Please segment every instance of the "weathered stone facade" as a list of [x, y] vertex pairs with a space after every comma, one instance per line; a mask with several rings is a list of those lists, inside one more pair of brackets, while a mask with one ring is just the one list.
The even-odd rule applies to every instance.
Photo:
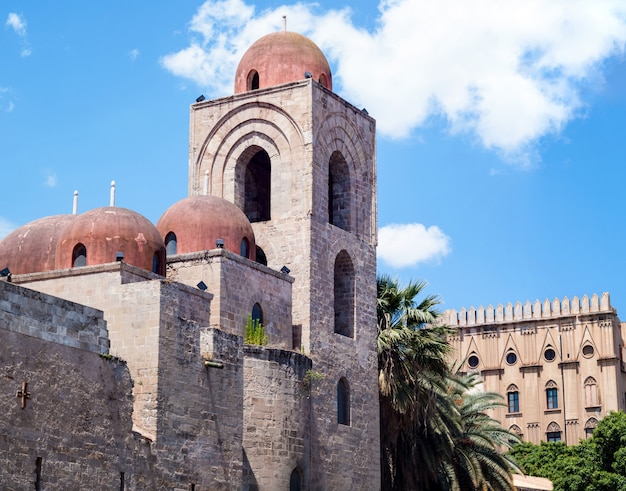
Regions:
[[541, 441], [558, 440], [573, 444], [589, 436], [599, 420], [611, 411], [626, 410], [626, 365], [624, 361], [624, 341], [626, 337], [626, 326], [620, 321], [611, 305], [608, 292], [603, 295], [550, 301], [492, 306], [448, 311], [442, 321], [456, 328], [456, 333], [450, 340], [454, 348], [454, 358], [463, 362], [463, 370], [480, 372], [486, 390], [500, 393], [505, 399], [506, 406], [495, 410], [494, 416], [507, 428], [522, 436], [524, 440], [537, 444]]
[[[257, 153], [266, 154], [271, 162], [269, 219], [253, 222], [257, 245], [263, 250], [269, 266], [278, 269], [286, 265], [294, 278], [292, 319], [295, 339], [301, 339], [300, 348], [312, 358], [314, 369], [322, 374], [319, 395], [312, 395], [312, 409], [316, 424], [312, 436], [313, 462], [312, 489], [336, 489], [361, 483], [366, 487], [379, 480], [379, 457], [378, 389], [376, 377], [362, 375], [376, 372], [375, 329], [376, 268], [375, 261], [376, 228], [375, 211], [375, 123], [370, 117], [312, 80], [307, 80], [192, 105], [189, 193], [202, 193], [208, 176], [208, 193], [228, 199], [245, 210], [246, 203], [244, 172]], [[337, 385], [342, 378], [349, 385], [351, 418], [349, 425], [337, 423]], [[347, 316], [348, 333], [336, 328], [337, 319]]]
[[[10, 489], [230, 490], [301, 490], [378, 489], [380, 478], [375, 302], [376, 298], [376, 222], [375, 121], [330, 91], [330, 71], [316, 80], [308, 77], [258, 89], [258, 75], [247, 77], [253, 86], [228, 98], [196, 103], [191, 108], [189, 198], [169, 210], [175, 219], [161, 221], [162, 231], [131, 210], [103, 207], [68, 220], [46, 220], [28, 225], [0, 243], [8, 267], [20, 265], [19, 273], [0, 280], [0, 311], [2, 412], [0, 479]], [[41, 243], [57, 244], [63, 240], [63, 269], [54, 269], [54, 247], [43, 262], [22, 261], [21, 249], [36, 257]], [[267, 346], [251, 346], [243, 343], [247, 319], [260, 320], [267, 334]], [[288, 73], [305, 73], [297, 58]], [[177, 227], [193, 219], [193, 234]], [[15, 397], [18, 390], [29, 391], [30, 398]], [[282, 43], [302, 36], [278, 36]], [[73, 223], [70, 235], [63, 231]]]

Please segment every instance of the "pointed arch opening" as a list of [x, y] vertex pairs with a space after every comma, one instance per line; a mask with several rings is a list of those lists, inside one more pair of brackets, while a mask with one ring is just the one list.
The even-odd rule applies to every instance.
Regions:
[[561, 441], [561, 429], [559, 425], [555, 422], [551, 422], [547, 427], [546, 436], [546, 442], [557, 442]]
[[252, 308], [251, 314], [251, 318], [253, 322], [258, 322], [259, 324], [263, 324], [263, 311], [259, 303], [255, 303]]
[[290, 476], [289, 487], [289, 491], [302, 491], [302, 474], [299, 468], [297, 467], [293, 469], [293, 470]]
[[169, 255], [175, 255], [177, 252], [177, 239], [176, 235], [173, 231], [169, 231], [171, 232], [168, 232], [165, 238], [166, 254]]
[[326, 88], [328, 88], [328, 78], [325, 73], [321, 73], [319, 77], [319, 83]]
[[546, 393], [546, 407], [548, 410], [555, 409], [559, 409], [558, 394], [558, 387], [556, 383], [552, 379], [546, 383], [545, 389]]
[[252, 147], [242, 154], [238, 166], [240, 174], [237, 179], [240, 192], [242, 208], [250, 222], [257, 222], [270, 220], [271, 216], [271, 162], [269, 156], [266, 151], [258, 147]]
[[521, 439], [523, 438], [523, 434], [521, 428], [517, 425], [513, 424], [509, 429], [510, 432], [516, 435]]
[[587, 408], [600, 406], [600, 403], [598, 393], [597, 383], [594, 377], [587, 377], [584, 382], [585, 406]]
[[337, 418], [338, 424], [350, 426], [351, 422], [350, 413], [350, 391], [348, 381], [342, 376], [337, 385]]
[[584, 428], [585, 432], [585, 436], [587, 439], [592, 437], [593, 436], [593, 432], [597, 426], [598, 425], [598, 421], [596, 418], [592, 417], [586, 421]]
[[82, 267], [87, 265], [87, 253], [86, 248], [83, 243], [79, 243], [73, 248], [72, 259], [72, 267]]
[[354, 321], [355, 299], [355, 275], [353, 263], [348, 253], [343, 249], [336, 257], [334, 268], [334, 332], [341, 335], [352, 338], [354, 337]]
[[255, 70], [251, 70], [248, 75], [247, 80], [247, 87], [249, 91], [251, 90], [255, 90], [259, 89], [259, 83], [260, 81], [258, 72]]
[[329, 223], [350, 232], [351, 214], [351, 205], [350, 201], [351, 193], [351, 187], [349, 169], [346, 160], [339, 151], [336, 151], [330, 156], [328, 178], [328, 217]]
[[519, 402], [519, 388], [514, 384], [510, 384], [507, 390], [508, 413], [518, 413], [520, 409]]
[[249, 258], [250, 249], [249, 240], [245, 237], [241, 240], [240, 247], [240, 254], [242, 257]]
[[166, 251], [164, 247], [154, 252], [153, 257], [152, 268], [152, 272], [160, 275], [165, 277], [165, 259]]

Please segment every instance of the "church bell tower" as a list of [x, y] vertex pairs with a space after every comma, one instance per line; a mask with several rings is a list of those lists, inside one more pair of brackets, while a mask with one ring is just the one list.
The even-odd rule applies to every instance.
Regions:
[[[313, 361], [311, 400], [311, 489], [374, 489], [380, 481], [378, 398], [376, 341], [376, 203], [375, 122], [365, 111], [355, 107], [332, 92], [332, 73], [324, 54], [311, 40], [297, 33], [282, 31], [263, 36], [247, 50], [236, 71], [234, 96], [191, 105], [189, 172], [189, 196], [207, 193], [227, 199], [239, 207], [250, 220], [256, 237], [256, 261], [293, 277], [293, 349], [308, 355]], [[264, 317], [271, 318], [272, 312], [263, 312]]]

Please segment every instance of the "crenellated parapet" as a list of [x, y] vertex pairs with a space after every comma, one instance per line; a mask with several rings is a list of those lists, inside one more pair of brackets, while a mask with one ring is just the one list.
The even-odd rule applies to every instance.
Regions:
[[609, 293], [605, 292], [600, 296], [594, 293], [591, 297], [585, 295], [581, 298], [575, 296], [570, 300], [567, 296], [562, 299], [555, 298], [552, 302], [547, 298], [542, 302], [536, 299], [534, 303], [527, 301], [523, 304], [518, 301], [514, 305], [510, 302], [505, 306], [498, 304], [495, 308], [491, 305], [478, 307], [462, 308], [458, 312], [454, 309], [445, 311], [442, 315], [441, 322], [453, 327], [458, 327], [475, 325], [511, 323], [535, 319], [546, 319], [574, 315], [605, 312], [615, 312], [611, 306]]

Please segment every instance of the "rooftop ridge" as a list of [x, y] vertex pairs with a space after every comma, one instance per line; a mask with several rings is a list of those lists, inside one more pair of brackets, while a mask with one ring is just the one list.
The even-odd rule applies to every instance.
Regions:
[[490, 304], [485, 308], [481, 305], [477, 308], [472, 306], [468, 309], [462, 307], [458, 312], [454, 309], [446, 310], [441, 317], [441, 322], [450, 326], [460, 326], [516, 322], [537, 319], [544, 319], [572, 315], [605, 312], [615, 312], [610, 303], [610, 295], [607, 291], [600, 296], [594, 293], [590, 298], [586, 294], [581, 298], [575, 296], [570, 300], [566, 295], [562, 300], [556, 297], [551, 303], [547, 297], [542, 303], [538, 300], [531, 304], [528, 299], [523, 305], [519, 300], [514, 305], [510, 302], [505, 305], [499, 304], [495, 308]]

